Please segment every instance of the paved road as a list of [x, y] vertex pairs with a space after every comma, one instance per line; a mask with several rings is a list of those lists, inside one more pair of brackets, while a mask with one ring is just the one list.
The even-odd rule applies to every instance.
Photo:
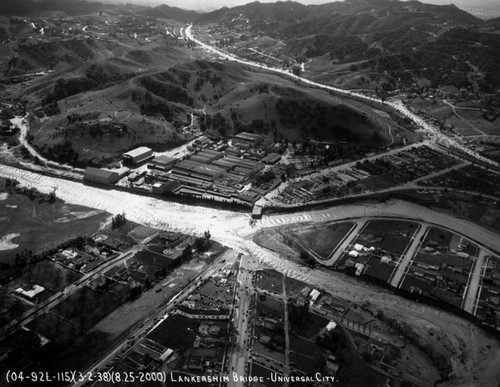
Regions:
[[[211, 277], [223, 266], [229, 265], [227, 263], [223, 264], [222, 262], [234, 259], [234, 251], [227, 251], [225, 254], [215, 260], [211, 266], [207, 265], [193, 281], [187, 286], [183, 288], [176, 294], [171, 297], [169, 302], [163, 307], [158, 309], [142, 323], [121, 342], [117, 345], [109, 349], [107, 353], [97, 360], [82, 373], [87, 376], [94, 370], [102, 370], [108, 366], [113, 366], [116, 357], [122, 358], [134, 348], [128, 343], [135, 343], [135, 345], [139, 345], [141, 339], [158, 326], [165, 320], [176, 306], [176, 304], [180, 303], [188, 297], [200, 281], [203, 281]], [[83, 380], [73, 385], [73, 387], [81, 387], [87, 380]]]
[[473, 268], [472, 267], [471, 277], [466, 290], [465, 289], [464, 302], [462, 308], [469, 313], [474, 313], [474, 307], [480, 284], [483, 272], [483, 266], [488, 255], [484, 250], [480, 250], [478, 258], [475, 260]]
[[428, 227], [420, 225], [419, 229], [415, 233], [410, 242], [409, 246], [400, 258], [397, 264], [398, 264], [397, 268], [395, 272], [389, 282], [391, 286], [395, 287], [399, 287], [402, 279], [405, 273], [406, 268], [420, 247], [423, 240], [428, 230]]
[[[239, 300], [234, 319], [234, 324], [236, 331], [236, 341], [232, 349], [232, 353], [230, 354], [229, 371], [232, 375], [233, 372], [240, 376], [246, 375], [246, 367], [249, 353], [248, 349], [251, 338], [249, 320], [250, 316], [249, 312], [254, 291], [252, 283], [252, 273], [249, 269], [248, 261], [250, 257], [246, 255], [241, 256], [240, 267], [237, 280], [239, 284], [238, 296]], [[232, 377], [228, 385], [238, 387], [242, 383], [236, 382]]]

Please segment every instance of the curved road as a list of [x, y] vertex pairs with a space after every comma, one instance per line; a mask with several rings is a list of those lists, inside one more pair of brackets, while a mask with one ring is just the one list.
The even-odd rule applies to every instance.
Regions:
[[[308, 85], [331, 91], [348, 96], [364, 100], [378, 103], [382, 103], [380, 99], [375, 98], [351, 91], [338, 88], [332, 86], [319, 83], [296, 75], [280, 68], [275, 68], [259, 63], [241, 59], [232, 54], [227, 53], [209, 45], [195, 38], [191, 32], [193, 25], [189, 25], [184, 31], [186, 37], [194, 42], [204, 49], [218, 55], [224, 59], [264, 70], [270, 71], [281, 74]], [[395, 99], [389, 99], [385, 104], [400, 112], [429, 134], [435, 141], [441, 143], [447, 147], [452, 147], [457, 148], [469, 155], [489, 165], [500, 167], [500, 163], [494, 161], [486, 158], [459, 143], [453, 139], [440, 132], [438, 128], [424, 120], [424, 119], [413, 113], [404, 105], [402, 101]]]

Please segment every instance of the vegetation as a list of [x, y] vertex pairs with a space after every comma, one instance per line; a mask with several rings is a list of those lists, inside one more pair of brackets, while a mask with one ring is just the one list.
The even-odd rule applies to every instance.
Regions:
[[119, 229], [123, 227], [127, 222], [127, 220], [124, 213], [116, 215], [112, 219], [112, 229]]

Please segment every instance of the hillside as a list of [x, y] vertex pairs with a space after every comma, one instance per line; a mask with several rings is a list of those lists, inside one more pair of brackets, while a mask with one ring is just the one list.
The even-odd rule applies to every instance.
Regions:
[[138, 13], [145, 16], [159, 18], [170, 19], [180, 21], [180, 22], [193, 21], [197, 20], [200, 16], [199, 12], [186, 10], [175, 7], [171, 7], [164, 4], [157, 7], [151, 8], [142, 11]]
[[115, 64], [117, 58], [85, 65], [71, 73], [79, 76], [68, 77], [53, 75], [37, 80], [23, 90], [23, 96], [33, 114], [30, 119], [32, 143], [48, 158], [81, 166], [110, 164], [124, 152], [138, 145], [148, 145], [159, 151], [167, 149], [188, 139], [180, 128], [189, 124], [189, 113], [195, 111], [199, 127], [217, 136], [229, 136], [242, 131], [267, 134], [276, 140], [302, 141], [309, 138], [323, 141], [353, 143], [361, 146], [378, 147], [390, 141], [386, 132], [386, 120], [359, 104], [342, 101], [326, 92], [314, 89], [303, 89], [292, 82], [275, 75], [257, 73], [243, 69], [239, 64], [186, 60], [177, 62], [163, 70], [152, 70], [142, 73], [132, 73]]
[[[328, 82], [342, 87], [369, 88], [383, 87], [388, 90], [414, 84], [436, 87], [452, 85], [458, 88], [465, 87], [475, 91], [491, 93], [500, 87], [500, 69], [495, 58], [500, 41], [500, 36], [490, 34], [485, 29], [496, 29], [495, 21], [486, 22], [452, 5], [434, 5], [413, 1], [373, 0], [347, 0], [318, 5], [305, 6], [294, 2], [283, 2], [263, 4], [257, 2], [201, 15], [198, 23], [204, 22], [214, 38], [237, 49], [235, 53], [249, 57], [248, 51], [256, 49], [286, 64], [291, 59], [301, 62], [307, 62], [308, 77], [324, 82], [327, 74], [335, 74], [334, 79]], [[364, 83], [357, 81], [361, 73], [365, 79]]]

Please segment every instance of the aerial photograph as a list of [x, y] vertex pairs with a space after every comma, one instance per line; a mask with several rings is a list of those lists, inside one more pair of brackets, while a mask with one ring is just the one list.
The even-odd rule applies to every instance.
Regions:
[[500, 0], [303, 0], [297, 1], [203, 0], [0, 0], [0, 386], [95, 387], [127, 386], [170, 387], [500, 387]]

